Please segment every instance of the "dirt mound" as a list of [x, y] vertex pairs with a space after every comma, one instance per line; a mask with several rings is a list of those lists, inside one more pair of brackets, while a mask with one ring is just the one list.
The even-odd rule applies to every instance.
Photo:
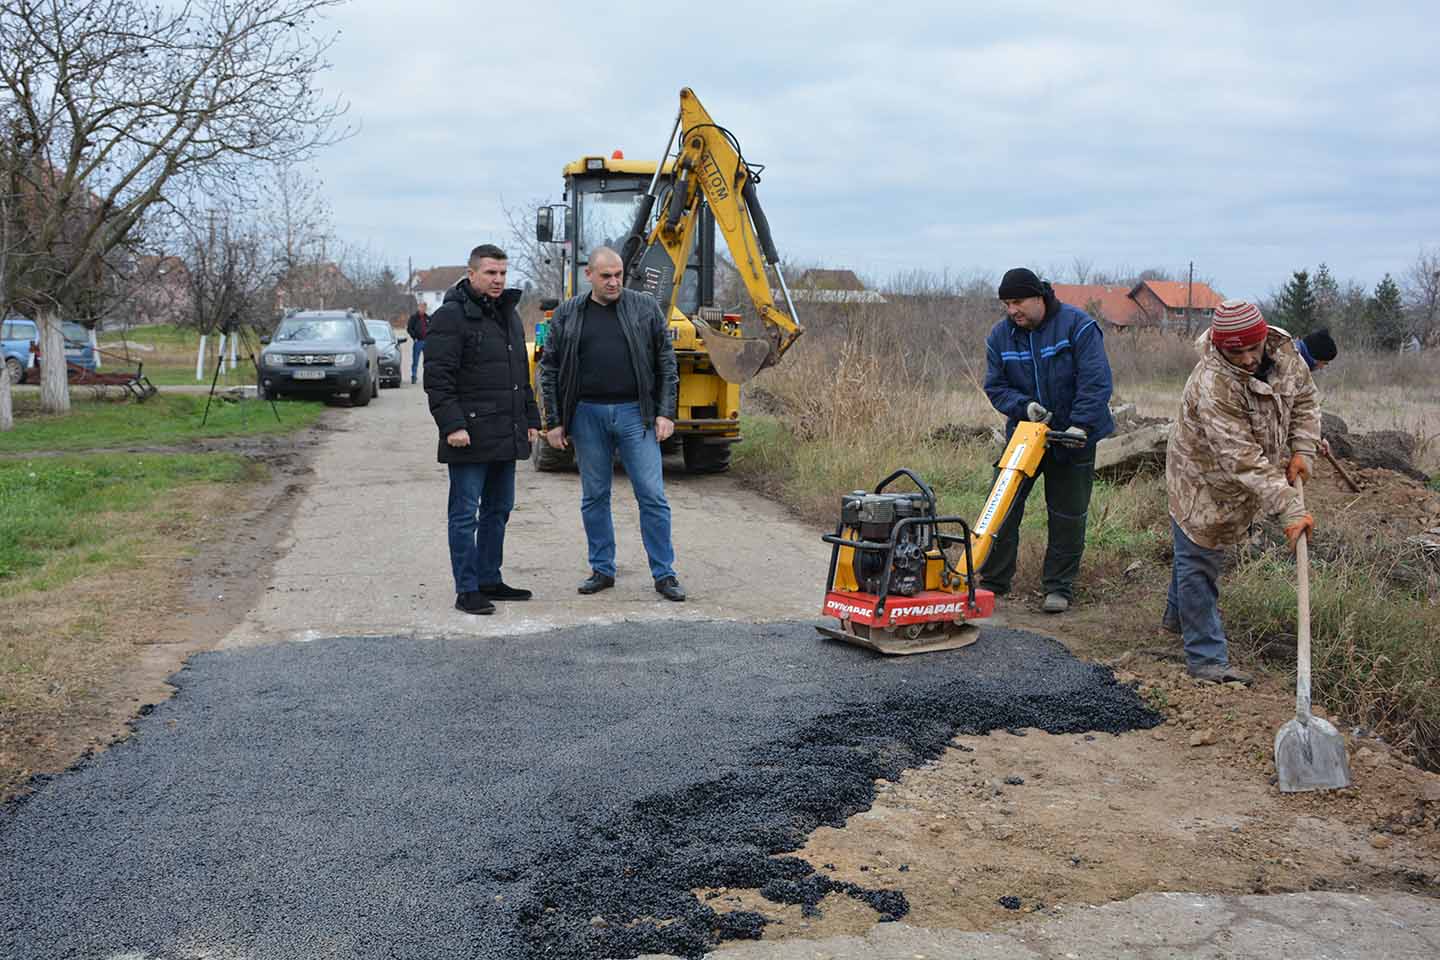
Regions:
[[935, 443], [966, 444], [978, 442], [993, 442], [999, 444], [1004, 442], [1004, 433], [999, 427], [950, 423], [936, 428], [929, 434], [928, 440]]
[[1363, 467], [1394, 471], [1424, 484], [1430, 478], [1414, 466], [1418, 440], [1413, 434], [1391, 430], [1352, 434], [1344, 420], [1332, 414], [1322, 413], [1321, 432], [1324, 439], [1328, 441], [1335, 456]]

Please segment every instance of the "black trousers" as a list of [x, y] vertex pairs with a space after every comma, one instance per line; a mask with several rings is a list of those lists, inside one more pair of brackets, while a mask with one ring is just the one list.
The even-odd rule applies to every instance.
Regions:
[[1047, 450], [1035, 477], [1024, 479], [1008, 516], [998, 532], [989, 555], [980, 571], [980, 586], [1002, 596], [1010, 591], [1016, 567], [1020, 529], [1026, 501], [1038, 477], [1044, 477], [1048, 538], [1042, 573], [1043, 590], [1047, 593], [1057, 593], [1068, 599], [1073, 598], [1073, 583], [1078, 573], [1084, 549], [1087, 518], [1094, 478], [1094, 448], [1088, 447], [1074, 455], [1078, 458], [1061, 460], [1053, 449]]

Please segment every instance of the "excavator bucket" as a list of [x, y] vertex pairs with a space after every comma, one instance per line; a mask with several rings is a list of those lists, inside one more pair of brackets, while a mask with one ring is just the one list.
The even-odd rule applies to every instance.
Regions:
[[715, 329], [698, 317], [692, 320], [704, 342], [712, 365], [721, 378], [730, 383], [742, 384], [753, 378], [759, 371], [773, 365], [778, 359], [779, 354], [774, 343], [766, 337], [736, 337]]

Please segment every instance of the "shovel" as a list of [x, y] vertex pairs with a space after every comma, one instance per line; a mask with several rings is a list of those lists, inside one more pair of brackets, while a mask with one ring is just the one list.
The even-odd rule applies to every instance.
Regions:
[[[1329, 721], [1311, 715], [1311, 675], [1308, 555], [1307, 536], [1302, 534], [1296, 544], [1296, 564], [1298, 580], [1297, 667], [1296, 716], [1284, 724], [1276, 734], [1274, 749], [1279, 788], [1284, 793], [1344, 788], [1350, 785], [1351, 780], [1343, 735]], [[1303, 500], [1303, 482], [1297, 477], [1296, 486]]]

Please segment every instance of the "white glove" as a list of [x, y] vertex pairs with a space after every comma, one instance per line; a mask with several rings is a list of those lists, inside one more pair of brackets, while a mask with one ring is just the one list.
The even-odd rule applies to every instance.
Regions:
[[1087, 438], [1087, 432], [1082, 428], [1076, 425], [1072, 425], [1062, 432], [1068, 436], [1076, 437], [1083, 440]]
[[1029, 421], [1047, 423], [1052, 415], [1047, 409], [1037, 402], [1033, 402], [1027, 403], [1026, 412], [1026, 416]]

